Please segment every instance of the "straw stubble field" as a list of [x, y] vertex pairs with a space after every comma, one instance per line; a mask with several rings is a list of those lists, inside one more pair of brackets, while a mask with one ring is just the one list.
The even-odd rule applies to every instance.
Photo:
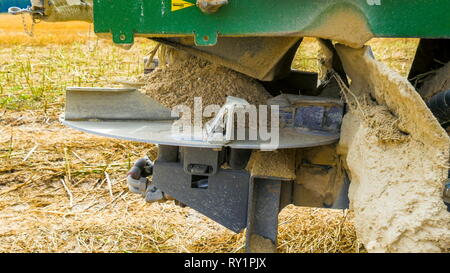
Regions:
[[[244, 252], [244, 234], [235, 234], [189, 208], [180, 208], [172, 202], [147, 204], [140, 197], [127, 192], [125, 174], [135, 160], [146, 154], [155, 157], [157, 150], [151, 145], [103, 138], [78, 132], [65, 127], [58, 122], [58, 117], [63, 111], [65, 86], [108, 86], [116, 78], [133, 78], [143, 73], [142, 59], [155, 45], [147, 40], [141, 38], [131, 50], [125, 51], [95, 37], [89, 24], [78, 23], [37, 24], [34, 37], [29, 37], [24, 33], [21, 18], [0, 14], [0, 252]], [[279, 241], [278, 251], [283, 252], [364, 252], [363, 246], [357, 241], [350, 211], [336, 211], [323, 209], [297, 208], [289, 206], [280, 214]], [[408, 70], [417, 44], [416, 40], [397, 39], [393, 40], [376, 40], [371, 42], [377, 57], [404, 75]], [[313, 39], [307, 39], [299, 50], [294, 64], [295, 68], [316, 71], [318, 46]]]

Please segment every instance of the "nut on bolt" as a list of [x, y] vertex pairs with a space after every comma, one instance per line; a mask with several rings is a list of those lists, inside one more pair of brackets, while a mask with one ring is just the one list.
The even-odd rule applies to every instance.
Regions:
[[220, 7], [224, 5], [228, 4], [228, 0], [197, 0], [197, 6], [205, 13], [213, 13], [217, 12]]

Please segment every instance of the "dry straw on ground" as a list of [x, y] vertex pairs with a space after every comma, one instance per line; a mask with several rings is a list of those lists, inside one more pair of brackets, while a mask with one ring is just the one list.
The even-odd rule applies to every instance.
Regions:
[[[153, 44], [141, 39], [131, 51], [123, 51], [107, 42], [98, 41], [88, 32], [89, 25], [81, 23], [72, 24], [38, 25], [35, 38], [30, 38], [22, 33], [20, 17], [0, 16], [0, 241], [0, 252], [33, 252], [244, 252], [244, 234], [234, 234], [191, 209], [177, 207], [172, 202], [148, 205], [140, 197], [127, 192], [125, 174], [132, 162], [147, 153], [154, 157], [156, 153], [155, 146], [98, 137], [74, 131], [59, 124], [57, 118], [62, 111], [64, 100], [63, 91], [66, 86], [77, 85], [85, 86], [108, 85], [116, 76], [127, 77], [138, 76], [142, 71], [141, 59]], [[348, 212], [306, 208], [296, 208], [289, 206], [280, 215], [279, 252], [358, 252], [365, 250], [356, 239], [352, 221], [352, 214]], [[395, 67], [406, 70], [416, 42], [409, 40], [393, 40], [389, 43], [373, 42], [378, 51]], [[297, 68], [316, 70], [317, 44], [307, 39], [293, 64]], [[391, 47], [408, 53], [399, 57], [384, 55], [383, 50]]]

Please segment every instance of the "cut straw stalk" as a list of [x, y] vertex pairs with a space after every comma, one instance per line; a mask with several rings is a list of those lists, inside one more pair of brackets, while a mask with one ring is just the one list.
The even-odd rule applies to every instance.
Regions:
[[63, 186], [65, 190], [68, 195], [69, 199], [69, 204], [71, 209], [73, 206], [73, 195], [72, 193], [67, 186], [64, 180], [65, 179], [62, 179], [60, 180], [63, 185]]
[[64, 151], [65, 162], [66, 172], [67, 178], [69, 182], [71, 181], [71, 177], [70, 162], [68, 156], [67, 149], [65, 146]]
[[28, 159], [33, 153], [37, 148], [39, 145], [40, 144], [36, 144], [28, 153], [24, 158], [22, 161], [27, 161]]
[[108, 203], [103, 206], [96, 211], [98, 212], [104, 209], [115, 202], [123, 195], [127, 195], [128, 193], [125, 191], [123, 191], [120, 193]]
[[73, 151], [72, 150], [72, 154], [81, 161], [86, 164], [89, 165], [89, 163], [78, 155], [78, 154]]
[[112, 183], [107, 172], [106, 171], [104, 172], [108, 187], [109, 193], [112, 200], [114, 198], [112, 190]]

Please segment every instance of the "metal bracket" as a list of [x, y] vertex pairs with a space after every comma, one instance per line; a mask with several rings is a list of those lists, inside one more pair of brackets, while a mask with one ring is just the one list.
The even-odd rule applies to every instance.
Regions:
[[[180, 202], [203, 214], [222, 225], [235, 232], [240, 232], [246, 227], [247, 215], [247, 207], [250, 176], [247, 171], [241, 170], [233, 170], [217, 169], [214, 174], [202, 176], [200, 180], [195, 180], [195, 175], [185, 171], [185, 166], [183, 162], [186, 158], [177, 158], [175, 150], [168, 146], [160, 146], [164, 158], [156, 160], [153, 170], [153, 182], [157, 188], [173, 197]], [[204, 154], [206, 150], [198, 149], [190, 152], [196, 152], [200, 155]], [[182, 152], [183, 157], [186, 153]]]
[[220, 166], [224, 161], [224, 152], [206, 148], [202, 148], [182, 147], [183, 162], [183, 166], [184, 170], [187, 174], [194, 175], [212, 176], [216, 174], [219, 170]]
[[278, 217], [279, 213], [284, 206], [291, 203], [292, 189], [292, 182], [287, 180], [282, 180], [278, 178], [272, 178], [252, 177], [250, 181], [247, 226], [246, 241], [246, 249], [248, 253], [271, 253], [276, 252], [278, 229]]

